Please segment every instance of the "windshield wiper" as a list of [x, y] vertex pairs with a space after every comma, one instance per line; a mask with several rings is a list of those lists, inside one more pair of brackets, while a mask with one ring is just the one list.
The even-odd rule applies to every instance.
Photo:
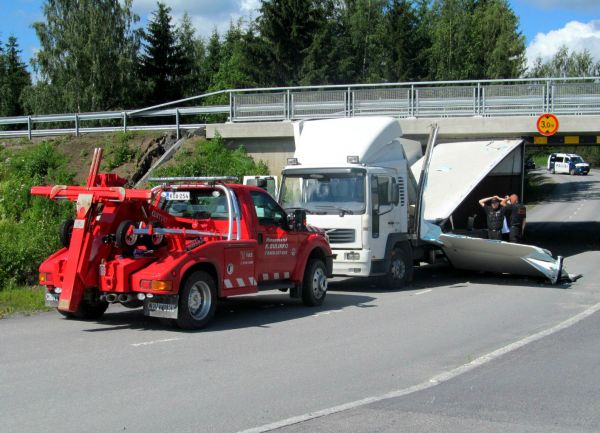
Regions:
[[346, 209], [338, 206], [330, 205], [318, 205], [314, 207], [321, 208], [335, 209], [339, 211], [340, 218], [341, 217], [342, 217], [346, 214], [353, 215], [354, 211], [350, 209]]

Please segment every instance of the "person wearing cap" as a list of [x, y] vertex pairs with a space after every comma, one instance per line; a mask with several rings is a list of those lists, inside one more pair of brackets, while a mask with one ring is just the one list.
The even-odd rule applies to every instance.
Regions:
[[526, 207], [519, 202], [519, 198], [517, 194], [513, 194], [501, 200], [500, 204], [505, 210], [509, 223], [510, 232], [509, 235], [509, 241], [515, 243], [520, 243], [522, 240], [525, 228], [526, 220]]
[[487, 231], [489, 239], [502, 240], [502, 230], [505, 213], [505, 207], [500, 207], [501, 199], [497, 196], [490, 196], [492, 197], [482, 198], [479, 202], [485, 212], [487, 221]]

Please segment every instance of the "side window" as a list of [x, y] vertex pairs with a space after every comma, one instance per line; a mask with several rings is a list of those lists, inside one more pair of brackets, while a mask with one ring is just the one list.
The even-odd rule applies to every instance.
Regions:
[[250, 193], [259, 222], [262, 225], [275, 225], [287, 228], [286, 214], [279, 206], [272, 197], [265, 193], [255, 191], [251, 191]]

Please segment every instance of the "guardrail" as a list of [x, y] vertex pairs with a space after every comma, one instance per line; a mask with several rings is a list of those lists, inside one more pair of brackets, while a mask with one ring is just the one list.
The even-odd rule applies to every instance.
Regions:
[[[378, 115], [387, 115], [404, 118], [536, 116], [546, 112], [579, 116], [600, 114], [600, 77], [579, 77], [573, 78], [523, 79], [369, 84], [222, 90], [140, 109], [92, 113], [59, 114], [0, 118], [0, 126], [18, 126], [10, 130], [0, 130], [0, 136], [9, 137], [25, 136], [30, 139], [35, 136], [108, 132], [134, 130], [176, 130], [179, 139], [181, 130], [198, 128], [207, 125], [199, 122], [183, 123], [181, 117], [220, 115], [232, 122], [254, 122]], [[220, 100], [229, 99], [228, 105], [207, 102], [221, 94]], [[166, 125], [155, 120], [171, 117], [173, 121]], [[204, 105], [187, 106], [198, 101]], [[105, 122], [111, 125], [97, 125]]]

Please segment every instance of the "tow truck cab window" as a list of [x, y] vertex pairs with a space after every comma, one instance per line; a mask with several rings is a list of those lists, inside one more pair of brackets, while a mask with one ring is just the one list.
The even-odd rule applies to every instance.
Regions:
[[254, 206], [260, 225], [277, 225], [287, 230], [287, 221], [286, 214], [272, 197], [265, 193], [257, 191], [251, 191], [250, 194], [252, 198]]
[[162, 192], [158, 207], [164, 210], [173, 216], [177, 217], [195, 219], [228, 219], [228, 214], [227, 199], [223, 191], [215, 189], [191, 189], [188, 191], [166, 191]]

